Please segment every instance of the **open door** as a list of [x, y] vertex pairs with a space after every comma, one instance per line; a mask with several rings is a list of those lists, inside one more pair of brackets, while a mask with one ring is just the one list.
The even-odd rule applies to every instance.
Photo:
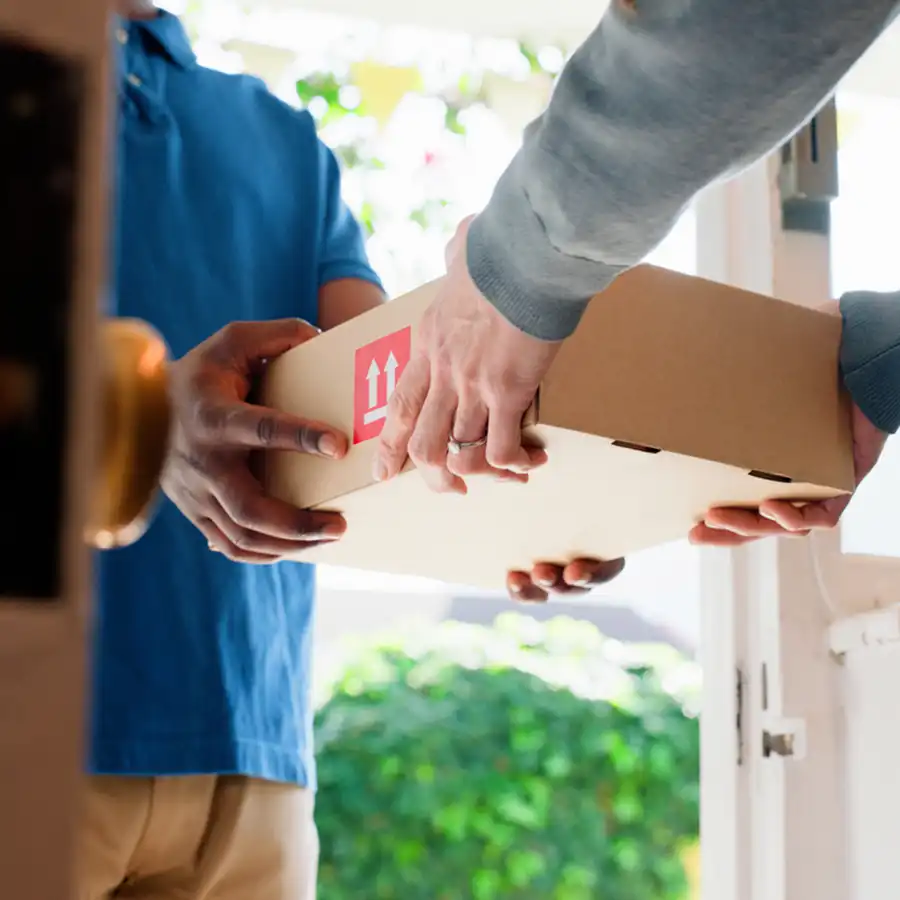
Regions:
[[98, 313], [104, 280], [107, 102], [107, 0], [0, 0], [0, 451], [0, 782], [0, 894], [18, 900], [67, 900], [72, 894], [73, 830], [79, 799], [90, 609], [90, 552], [84, 538], [94, 464], [94, 438], [99, 420], [97, 355]]

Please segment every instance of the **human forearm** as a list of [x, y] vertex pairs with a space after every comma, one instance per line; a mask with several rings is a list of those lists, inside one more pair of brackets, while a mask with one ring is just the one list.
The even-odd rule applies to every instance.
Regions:
[[624, 269], [640, 261], [664, 237], [695, 194], [712, 181], [743, 166], [777, 145], [814, 110], [890, 19], [895, 0], [858, 4], [848, 0], [798, 0], [794, 3], [717, 0], [615, 0], [601, 23], [564, 69], [547, 112], [528, 129], [524, 145], [500, 181], [488, 208], [473, 222], [468, 241], [469, 270], [478, 287], [506, 318], [526, 333], [548, 340], [563, 339], [574, 330], [589, 299]]
[[383, 304], [386, 298], [382, 287], [374, 282], [358, 278], [342, 278], [326, 283], [319, 291], [319, 324], [323, 330], [329, 330], [351, 319]]

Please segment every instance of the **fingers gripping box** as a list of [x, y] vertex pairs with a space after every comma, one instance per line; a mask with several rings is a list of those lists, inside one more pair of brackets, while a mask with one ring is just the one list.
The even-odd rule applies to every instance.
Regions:
[[639, 267], [622, 276], [593, 300], [576, 334], [566, 341], [539, 390], [525, 430], [548, 449], [549, 462], [522, 485], [472, 477], [467, 496], [432, 494], [414, 470], [382, 484], [372, 478], [372, 465], [390, 394], [416, 349], [417, 324], [440, 284], [433, 282], [318, 337], [272, 362], [263, 389], [263, 403], [297, 415], [329, 422], [351, 436], [350, 454], [340, 462], [283, 452], [269, 453], [263, 475], [270, 492], [299, 506], [338, 510], [348, 518], [348, 533], [341, 541], [314, 549], [303, 560], [437, 579], [487, 588], [502, 588], [508, 568], [528, 568], [538, 560], [562, 562], [578, 556], [613, 558], [684, 536], [708, 507], [719, 505], [755, 506], [769, 498], [808, 500], [832, 497], [853, 490], [853, 470], [848, 401], [838, 383], [839, 318], [793, 304], [650, 266]]

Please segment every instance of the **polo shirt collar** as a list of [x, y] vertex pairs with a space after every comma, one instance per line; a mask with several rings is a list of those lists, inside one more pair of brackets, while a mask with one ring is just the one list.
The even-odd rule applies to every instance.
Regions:
[[181, 68], [188, 68], [196, 64], [196, 58], [186, 31], [178, 18], [170, 13], [160, 10], [159, 14], [155, 19], [131, 21], [132, 27], [137, 27], [149, 36], [150, 40], [157, 45], [164, 55]]

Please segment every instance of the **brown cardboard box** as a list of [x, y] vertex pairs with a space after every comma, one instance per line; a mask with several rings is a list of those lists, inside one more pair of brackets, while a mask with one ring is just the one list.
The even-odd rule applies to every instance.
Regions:
[[502, 587], [507, 568], [528, 568], [537, 560], [563, 561], [579, 556], [613, 558], [680, 537], [713, 505], [756, 505], [765, 498], [825, 499], [853, 489], [848, 405], [837, 380], [840, 319], [796, 305], [645, 265], [619, 278], [593, 301], [576, 334], [566, 342], [539, 391], [529, 431], [546, 446], [551, 460], [523, 486], [474, 477], [467, 496], [432, 494], [414, 471], [386, 483], [374, 483], [371, 471], [389, 381], [395, 379], [415, 349], [417, 321], [436, 292], [436, 281], [296, 348], [272, 364], [264, 388], [264, 403], [299, 415], [332, 423], [353, 436], [350, 455], [340, 462], [287, 453], [272, 453], [266, 464], [266, 484], [272, 493], [297, 505], [338, 510], [346, 515], [349, 533], [340, 542], [312, 551], [310, 561], [434, 578], [488, 588]]

